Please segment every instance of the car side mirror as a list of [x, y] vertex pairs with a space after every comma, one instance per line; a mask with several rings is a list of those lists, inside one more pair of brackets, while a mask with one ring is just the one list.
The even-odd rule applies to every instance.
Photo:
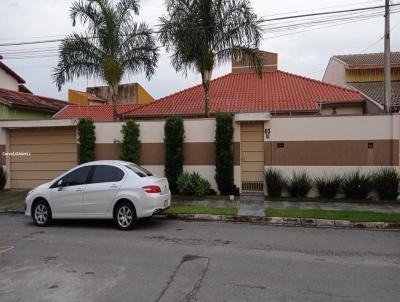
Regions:
[[61, 178], [57, 183], [58, 191], [61, 191], [63, 187], [63, 181]]

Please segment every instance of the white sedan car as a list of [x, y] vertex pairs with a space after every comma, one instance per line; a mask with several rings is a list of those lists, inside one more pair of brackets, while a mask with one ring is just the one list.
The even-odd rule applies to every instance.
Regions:
[[115, 160], [111, 161], [94, 161], [77, 166], [56, 178], [52, 181], [41, 185], [30, 191], [26, 198], [26, 208], [25, 215], [31, 217], [37, 226], [48, 226], [53, 219], [86, 218], [97, 218], [113, 219], [118, 227], [123, 230], [131, 229], [138, 219], [150, 216], [169, 207], [171, 202], [171, 195], [167, 179], [154, 176], [152, 173], [135, 164], [128, 162]]

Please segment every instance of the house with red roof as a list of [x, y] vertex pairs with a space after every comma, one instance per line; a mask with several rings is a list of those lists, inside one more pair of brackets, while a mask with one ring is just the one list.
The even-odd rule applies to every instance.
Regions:
[[[367, 111], [365, 97], [355, 90], [289, 73], [278, 69], [277, 54], [264, 53], [263, 76], [256, 75], [250, 67], [240, 62], [232, 62], [232, 72], [212, 80], [210, 96], [210, 116], [204, 116], [204, 93], [201, 85], [197, 85], [146, 104], [117, 104], [118, 121], [112, 123], [112, 105], [68, 105], [54, 115], [55, 119], [39, 121], [0, 121], [7, 139], [0, 140], [4, 150], [19, 151], [22, 146], [27, 147], [34, 156], [12, 160], [6, 164], [10, 177], [10, 187], [21, 188], [32, 186], [54, 177], [70, 166], [77, 165], [77, 118], [89, 118], [94, 120], [96, 141], [95, 150], [95, 160], [118, 159], [120, 153], [121, 129], [126, 119], [133, 118], [139, 123], [141, 146], [139, 164], [158, 175], [163, 175], [165, 162], [164, 145], [164, 126], [167, 117], [179, 116], [183, 118], [185, 137], [183, 149], [183, 171], [196, 171], [209, 180], [215, 190], [215, 137], [216, 121], [214, 115], [219, 112], [232, 113], [234, 132], [232, 140], [233, 152], [234, 183], [243, 191], [264, 191], [264, 171], [270, 167], [280, 170], [286, 176], [291, 176], [293, 172], [305, 171], [312, 176], [339, 174], [358, 170], [369, 172], [385, 167], [399, 167], [400, 135], [396, 130], [400, 124], [400, 115], [372, 115]], [[35, 173], [20, 170], [22, 161], [29, 163], [28, 167], [35, 167]], [[53, 162], [43, 164], [50, 157]], [[32, 135], [37, 143], [32, 144]], [[39, 150], [40, 156], [35, 154]]]
[[[365, 114], [365, 98], [359, 93], [354, 90], [278, 70], [278, 54], [263, 51], [263, 72], [261, 76], [257, 75], [250, 67], [238, 62], [232, 61], [232, 72], [211, 81], [210, 102], [210, 115], [220, 112], [238, 113], [267, 112], [273, 116], [280, 115], [304, 115]], [[140, 106], [135, 106], [129, 111], [125, 111], [126, 107], [120, 106], [120, 119], [133, 118], [163, 118], [171, 116], [196, 117], [204, 117], [204, 91], [202, 85], [197, 85]], [[106, 115], [110, 115], [110, 108], [105, 105], [103, 109], [86, 107], [76, 108], [70, 105], [61, 112], [56, 114], [56, 118], [75, 118], [87, 116], [97, 117], [98, 112], [103, 112], [101, 116], [102, 121]]]
[[[353, 90], [282, 71], [278, 69], [277, 59], [278, 55], [274, 53], [263, 52], [263, 72], [260, 77], [248, 66], [232, 61], [232, 72], [211, 81], [210, 100], [210, 113], [225, 112], [233, 113], [266, 112], [272, 115], [316, 115], [339, 114], [365, 114], [365, 98], [359, 93]], [[172, 115], [185, 116], [204, 116], [204, 93], [202, 85], [197, 85], [167, 96], [145, 106], [136, 109], [124, 116], [127, 117], [144, 118], [167, 117]]]

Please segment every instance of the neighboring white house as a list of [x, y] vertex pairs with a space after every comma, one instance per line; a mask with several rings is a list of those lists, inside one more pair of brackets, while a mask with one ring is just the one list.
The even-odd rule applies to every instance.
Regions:
[[3, 58], [0, 54], [0, 88], [16, 91], [25, 92], [31, 92], [22, 84], [26, 84], [25, 80], [21, 77], [5, 64], [1, 61]]

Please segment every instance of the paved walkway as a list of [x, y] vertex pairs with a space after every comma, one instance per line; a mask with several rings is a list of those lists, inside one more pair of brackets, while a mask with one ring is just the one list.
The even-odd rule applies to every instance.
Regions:
[[400, 213], [400, 202], [397, 204], [368, 204], [354, 203], [332, 202], [302, 202], [280, 201], [265, 201], [265, 205], [267, 208], [280, 209], [303, 209], [301, 210], [310, 209], [333, 210], [343, 210], [366, 211], [370, 211], [388, 213]]

